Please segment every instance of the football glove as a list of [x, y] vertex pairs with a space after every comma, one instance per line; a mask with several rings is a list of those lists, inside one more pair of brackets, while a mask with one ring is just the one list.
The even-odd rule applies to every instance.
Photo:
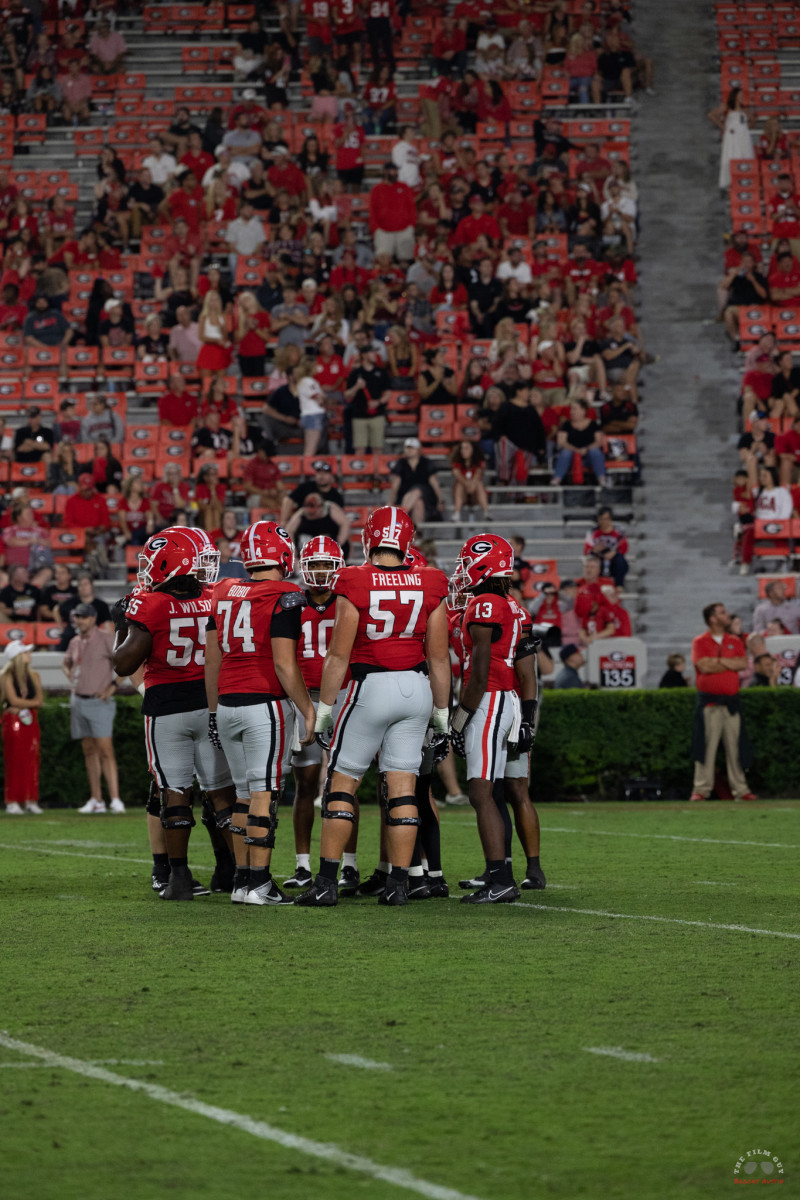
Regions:
[[216, 713], [209, 713], [208, 736], [209, 740], [214, 748], [220, 752], [223, 748], [218, 731], [217, 724], [217, 717]]
[[450, 742], [455, 753], [462, 758], [466, 758], [465, 739], [466, 728], [474, 715], [474, 710], [470, 710], [460, 703], [452, 716], [450, 724]]
[[332, 711], [332, 707], [324, 702], [320, 701], [318, 705], [315, 727], [315, 734], [317, 743], [326, 751], [329, 749], [334, 726]]
[[121, 634], [125, 633], [127, 626], [127, 621], [126, 614], [131, 599], [131, 595], [126, 595], [117, 601], [111, 608], [110, 613], [116, 632]]
[[430, 739], [429, 748], [432, 754], [432, 758], [433, 766], [441, 763], [447, 756], [449, 752], [449, 740], [446, 732], [435, 732], [434, 730]]
[[536, 728], [536, 713], [538, 704], [537, 700], [522, 701], [522, 717], [515, 749], [516, 754], [526, 754], [531, 750], [535, 740]]

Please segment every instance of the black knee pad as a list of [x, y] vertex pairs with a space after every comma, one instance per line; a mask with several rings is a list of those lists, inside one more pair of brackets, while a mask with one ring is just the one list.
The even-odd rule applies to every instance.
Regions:
[[162, 795], [162, 804], [160, 813], [161, 823], [164, 829], [192, 828], [196, 825], [191, 806], [187, 804], [168, 805], [165, 791]]
[[321, 817], [324, 819], [339, 819], [354, 823], [355, 819], [354, 811], [343, 810], [330, 810], [329, 805], [331, 801], [347, 803], [353, 806], [353, 810], [355, 805], [355, 797], [347, 793], [341, 792], [326, 793], [323, 796], [321, 808]]
[[390, 815], [392, 810], [399, 807], [412, 806], [419, 812], [416, 797], [412, 795], [392, 799], [385, 797], [385, 823], [388, 827], [399, 826], [413, 826], [419, 828], [421, 824], [420, 816], [396, 818]]
[[231, 834], [241, 836], [246, 835], [246, 829], [245, 825], [240, 824], [239, 818], [246, 816], [249, 812], [249, 804], [241, 801], [236, 800], [232, 808], [232, 816], [230, 826]]
[[161, 795], [155, 780], [151, 778], [150, 788], [146, 805], [146, 811], [147, 815], [161, 818]]

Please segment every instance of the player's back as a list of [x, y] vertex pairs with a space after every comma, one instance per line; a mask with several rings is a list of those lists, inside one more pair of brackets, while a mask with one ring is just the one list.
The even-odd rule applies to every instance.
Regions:
[[403, 568], [385, 568], [366, 563], [360, 566], [345, 568], [338, 573], [335, 584], [336, 595], [346, 597], [359, 612], [358, 626], [351, 654], [351, 669], [355, 679], [375, 671], [402, 671], [419, 669], [426, 659], [425, 642], [428, 619], [446, 597], [448, 588], [447, 579], [441, 571], [431, 567]]
[[224, 579], [214, 585], [211, 603], [210, 627], [214, 627], [222, 653], [218, 687], [220, 696], [272, 696], [281, 699], [286, 693], [275, 671], [271, 641], [272, 637], [291, 636], [290, 630], [296, 625], [305, 596], [298, 586], [283, 581]]
[[506, 596], [494, 593], [483, 593], [472, 598], [468, 604], [462, 622], [464, 650], [464, 687], [468, 683], [472, 667], [473, 642], [470, 629], [474, 624], [489, 626], [492, 630], [491, 657], [486, 691], [513, 691], [516, 685], [514, 657], [523, 629], [523, 623], [520, 606]]
[[140, 591], [130, 600], [126, 615], [128, 620], [148, 632], [152, 639], [152, 649], [145, 663], [143, 676], [145, 695], [142, 711], [146, 715], [186, 712], [206, 707], [204, 678], [206, 627], [211, 610], [211, 588], [205, 588], [195, 597], [173, 595], [165, 591]]

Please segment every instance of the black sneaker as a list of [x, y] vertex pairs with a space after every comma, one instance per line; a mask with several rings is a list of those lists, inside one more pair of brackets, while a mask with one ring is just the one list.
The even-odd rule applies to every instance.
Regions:
[[222, 866], [218, 864], [212, 876], [209, 887], [212, 893], [231, 894], [233, 889], [235, 869], [235, 865], [231, 862], [230, 866]]
[[461, 903], [472, 904], [512, 903], [520, 898], [520, 892], [513, 880], [511, 883], [487, 883], [476, 892], [461, 898]]
[[345, 897], [352, 897], [356, 895], [360, 884], [360, 874], [357, 868], [347, 866], [342, 868], [338, 883], [338, 893], [340, 898]]
[[408, 883], [407, 894], [409, 900], [422, 900], [431, 898], [431, 894], [430, 882], [424, 873], [422, 876], [409, 876]]
[[489, 881], [489, 873], [487, 868], [483, 873], [472, 878], [459, 880], [459, 887], [463, 890], [483, 888]]
[[357, 895], [362, 896], [379, 896], [385, 891], [388, 874], [380, 869], [376, 869], [370, 878], [360, 884], [357, 890]]
[[165, 889], [169, 881], [169, 870], [162, 872], [152, 871], [151, 882], [152, 890], [159, 894]]
[[521, 882], [521, 888], [525, 890], [545, 890], [546, 886], [546, 879], [541, 867], [531, 868], [531, 870]]
[[163, 900], [184, 901], [190, 901], [194, 899], [194, 880], [188, 871], [177, 873], [172, 870], [167, 885], [159, 895]]
[[295, 905], [313, 907], [334, 907], [338, 902], [338, 886], [336, 881], [317, 875], [310, 887], [293, 901]]
[[284, 889], [296, 889], [309, 887], [312, 882], [312, 876], [310, 870], [304, 867], [298, 867], [293, 875], [284, 881]]
[[211, 894], [211, 889], [203, 885], [193, 877], [191, 881], [193, 893], [195, 897], [204, 896]]
[[445, 898], [449, 897], [449, 886], [443, 876], [431, 878], [429, 875], [427, 880], [430, 891], [430, 898]]
[[388, 876], [386, 879], [384, 891], [378, 896], [378, 903], [382, 905], [402, 906], [407, 904], [409, 899], [408, 890], [408, 882], [405, 880], [401, 880]]

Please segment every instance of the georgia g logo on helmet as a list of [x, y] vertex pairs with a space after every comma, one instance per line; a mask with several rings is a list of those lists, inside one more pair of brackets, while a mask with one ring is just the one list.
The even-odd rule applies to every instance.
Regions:
[[489, 552], [493, 548], [491, 542], [484, 540], [478, 540], [467, 547], [467, 553], [478, 555], [481, 555]]

